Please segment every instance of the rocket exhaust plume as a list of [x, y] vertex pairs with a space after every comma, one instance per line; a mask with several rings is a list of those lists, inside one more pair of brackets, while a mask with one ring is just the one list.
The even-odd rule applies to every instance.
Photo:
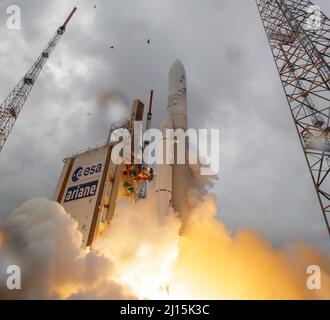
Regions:
[[[19, 265], [22, 270], [22, 290], [14, 293], [0, 286], [0, 298], [86, 299], [123, 299], [127, 298], [150, 299], [330, 299], [330, 261], [326, 255], [303, 244], [297, 244], [284, 250], [277, 250], [252, 231], [242, 230], [232, 238], [224, 225], [216, 219], [217, 210], [215, 199], [211, 196], [206, 196], [203, 201], [196, 203], [190, 201], [193, 208], [183, 237], [179, 236], [180, 223], [173, 212], [166, 217], [160, 218], [156, 213], [153, 199], [143, 200], [134, 206], [124, 200], [119, 203], [119, 213], [115, 217], [113, 223], [103, 236], [97, 240], [92, 251], [80, 249], [81, 235], [76, 229], [77, 225], [59, 204], [43, 199], [33, 199], [24, 204], [9, 216], [4, 226], [8, 235], [6, 243], [1, 251], [0, 270], [1, 275], [8, 265]], [[306, 284], [306, 268], [311, 264], [320, 266], [322, 273], [322, 289], [317, 291], [308, 290]]]

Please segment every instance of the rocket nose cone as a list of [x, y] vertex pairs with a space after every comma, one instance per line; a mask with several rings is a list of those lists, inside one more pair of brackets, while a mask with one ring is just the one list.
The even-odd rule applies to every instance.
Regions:
[[186, 86], [186, 72], [184, 67], [181, 61], [180, 60], [176, 60], [172, 65], [170, 69], [169, 76], [169, 97], [171, 97], [177, 95], [186, 96], [186, 91], [187, 93]]
[[170, 70], [169, 74], [170, 78], [176, 77], [177, 75], [186, 74], [185, 69], [182, 63], [178, 58], [172, 65], [170, 69]]

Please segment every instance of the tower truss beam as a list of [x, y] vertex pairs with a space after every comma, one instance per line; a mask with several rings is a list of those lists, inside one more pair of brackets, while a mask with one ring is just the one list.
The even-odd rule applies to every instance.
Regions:
[[[329, 235], [330, 235], [330, 116], [330, 21], [322, 11], [312, 12], [318, 8], [309, 0], [256, 0], [259, 11], [279, 74], [306, 159], [310, 171]], [[311, 15], [315, 16], [319, 21], [312, 20]]]
[[7, 97], [0, 105], [0, 152], [1, 152], [25, 103], [43, 67], [52, 53], [65, 31], [67, 25], [78, 8], [75, 7], [70, 14], [63, 25], [58, 28], [50, 41], [37, 59], [37, 60]]

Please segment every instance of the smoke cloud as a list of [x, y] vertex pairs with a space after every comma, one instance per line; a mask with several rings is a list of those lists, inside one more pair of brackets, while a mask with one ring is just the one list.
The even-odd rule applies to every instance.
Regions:
[[[111, 277], [113, 270], [113, 264], [103, 256], [88, 250], [80, 249], [82, 237], [77, 230], [77, 224], [64, 210], [59, 204], [43, 199], [32, 199], [24, 204], [18, 209], [11, 213], [3, 227], [3, 246], [0, 253], [0, 272], [2, 276], [0, 290], [0, 298], [49, 299], [79, 298], [101, 298], [118, 299], [131, 298], [131, 295], [127, 295], [124, 287], [112, 282]], [[22, 290], [13, 292], [8, 290], [4, 278], [8, 265], [17, 265], [21, 267], [22, 281]]]
[[[174, 212], [161, 219], [155, 214], [154, 199], [142, 200], [133, 205], [126, 201], [119, 201], [117, 213], [112, 223], [95, 243], [92, 251], [80, 249], [81, 235], [77, 230], [77, 224], [64, 210], [60, 205], [45, 199], [34, 199], [27, 202], [9, 216], [2, 228], [0, 246], [0, 297], [8, 299], [18, 298], [31, 299], [128, 299], [132, 298], [143, 299], [330, 299], [330, 258], [305, 244], [297, 242], [284, 249], [275, 249], [259, 235], [252, 231], [243, 230], [233, 236], [217, 217], [218, 210], [214, 196], [207, 195], [202, 200], [192, 197], [191, 202], [193, 208], [190, 219], [184, 233], [180, 235], [180, 221]], [[13, 292], [5, 288], [5, 269], [10, 264], [19, 265], [22, 270], [22, 290]], [[308, 290], [306, 284], [309, 276], [306, 272], [309, 265], [318, 265], [321, 269], [321, 290]]]

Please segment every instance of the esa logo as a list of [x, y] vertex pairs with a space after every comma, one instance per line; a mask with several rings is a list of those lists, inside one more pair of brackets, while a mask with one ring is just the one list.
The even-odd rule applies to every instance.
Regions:
[[102, 168], [102, 163], [97, 164], [99, 165], [95, 165], [84, 167], [86, 168], [80, 167], [78, 167], [74, 172], [72, 176], [72, 180], [73, 182], [77, 182], [82, 178], [84, 177], [85, 178], [101, 172]]

